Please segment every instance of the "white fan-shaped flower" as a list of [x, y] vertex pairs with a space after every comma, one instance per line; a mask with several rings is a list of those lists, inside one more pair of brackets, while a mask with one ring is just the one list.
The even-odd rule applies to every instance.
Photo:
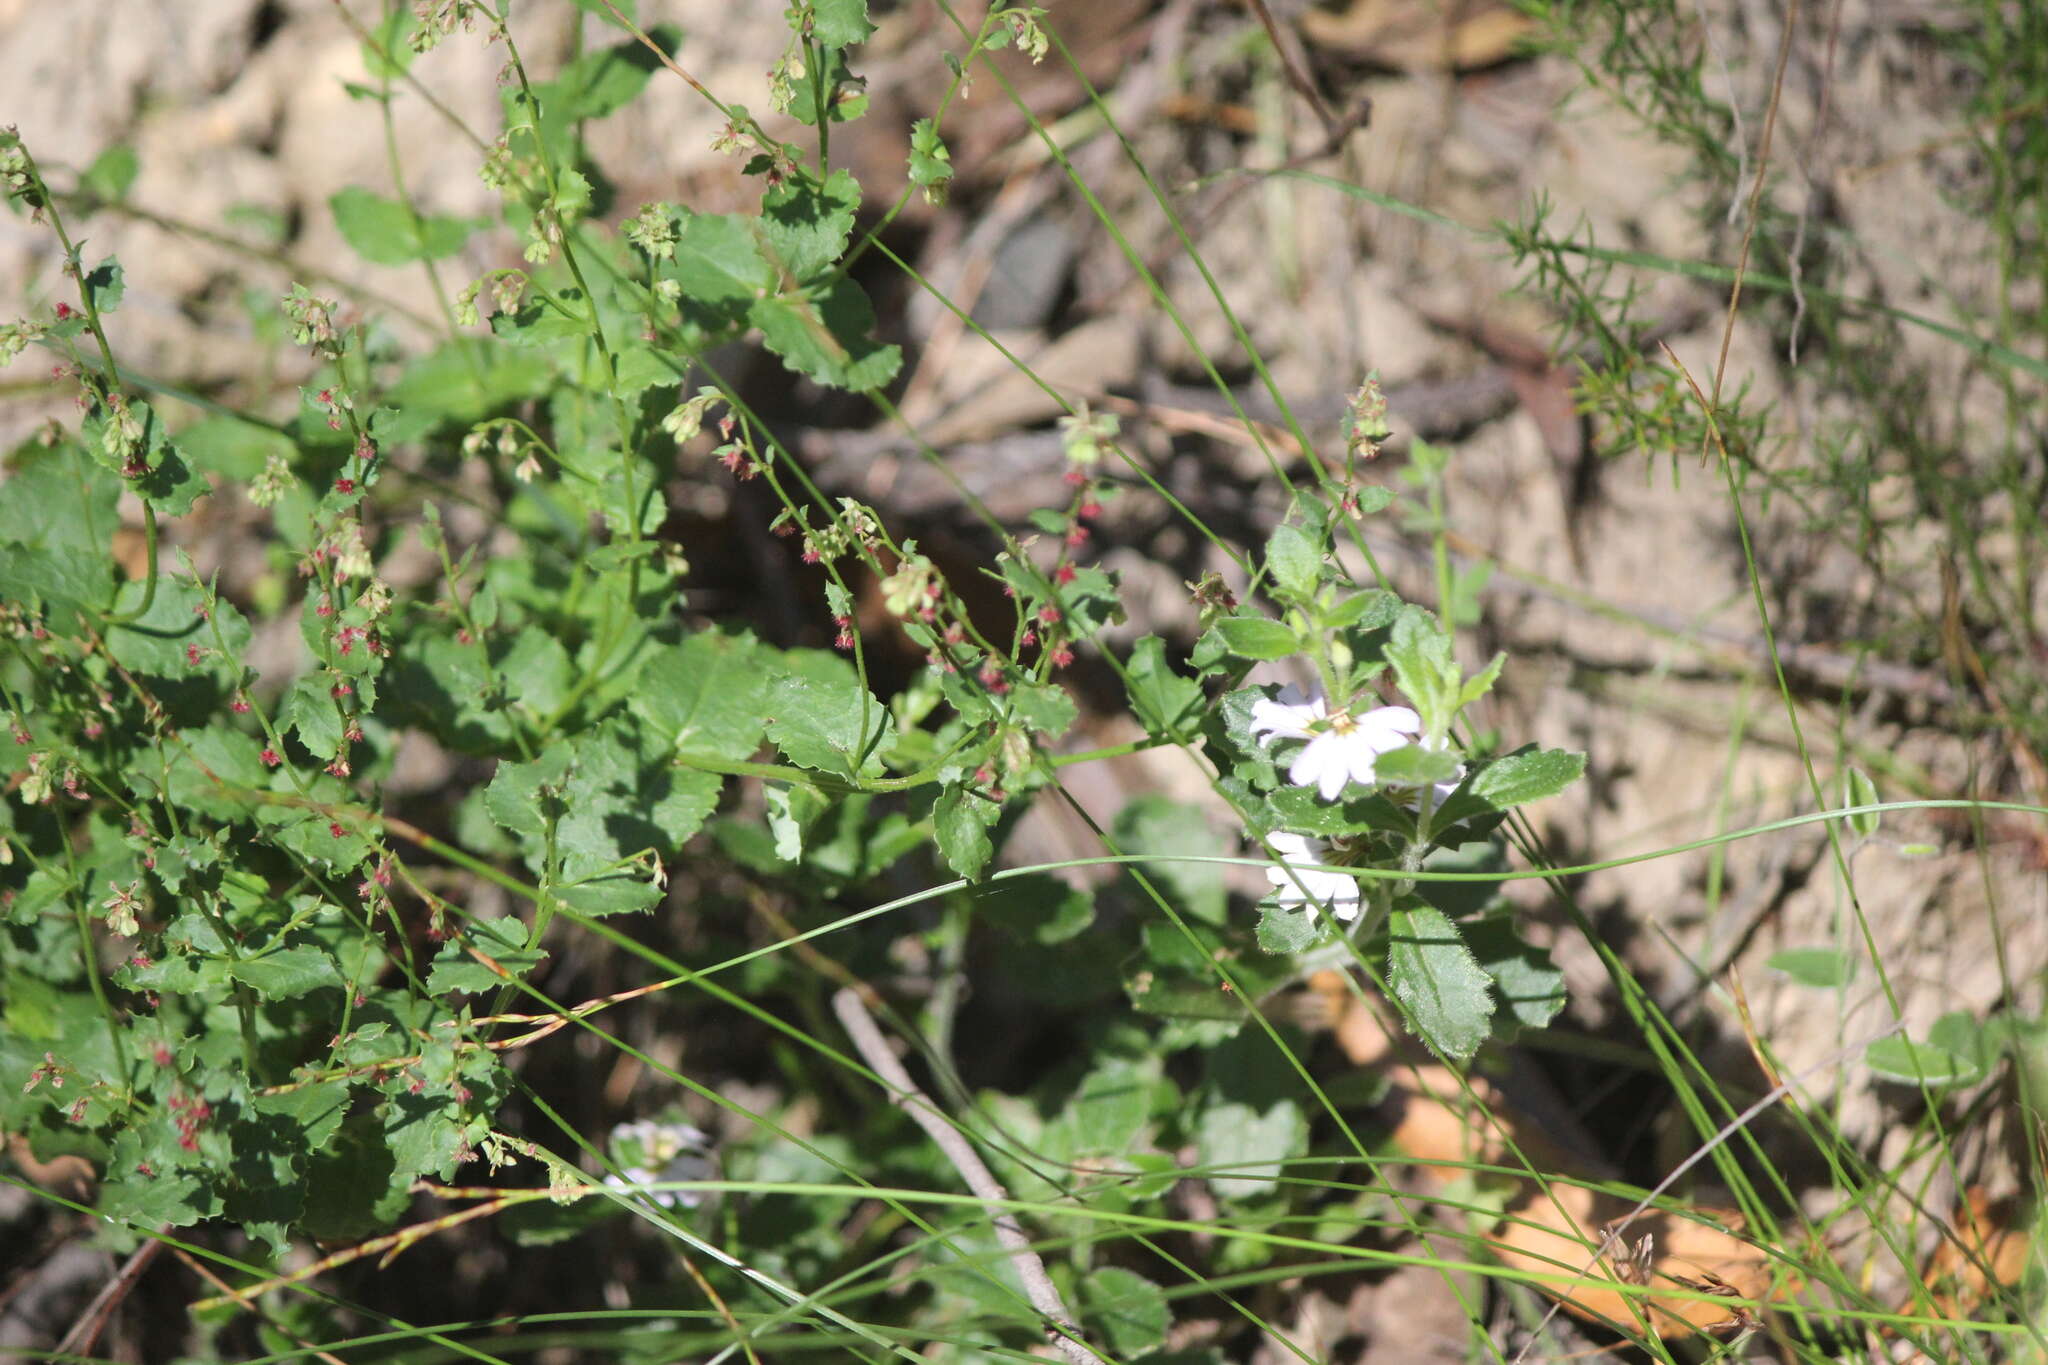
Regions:
[[1273, 699], [1261, 698], [1253, 704], [1250, 731], [1268, 746], [1280, 738], [1307, 741], [1289, 765], [1288, 780], [1296, 786], [1314, 786], [1323, 800], [1335, 800], [1352, 780], [1371, 786], [1378, 755], [1412, 744], [1421, 734], [1420, 716], [1408, 707], [1393, 706], [1379, 707], [1354, 716], [1346, 712], [1329, 713], [1324, 696], [1309, 696], [1288, 685]]
[[1311, 913], [1325, 909], [1347, 923], [1359, 916], [1362, 896], [1356, 878], [1340, 872], [1319, 869], [1312, 865], [1322, 862], [1328, 847], [1321, 841], [1293, 833], [1281, 832], [1270, 835], [1267, 841], [1279, 861], [1265, 871], [1275, 890], [1276, 900], [1282, 909], [1308, 908]]

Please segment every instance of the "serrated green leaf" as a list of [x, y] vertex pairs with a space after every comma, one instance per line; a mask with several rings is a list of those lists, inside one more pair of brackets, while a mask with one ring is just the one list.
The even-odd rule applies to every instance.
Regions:
[[747, 320], [760, 329], [765, 344], [793, 370], [823, 385], [858, 392], [882, 387], [895, 377], [901, 363], [901, 348], [874, 339], [875, 314], [865, 291], [851, 277], [839, 276], [822, 285], [799, 293], [780, 293], [755, 300], [747, 310]]
[[1082, 1282], [1082, 1320], [1105, 1338], [1118, 1356], [1131, 1360], [1163, 1346], [1173, 1319], [1163, 1289], [1134, 1272], [1115, 1266], [1107, 1266], [1090, 1273]]
[[[429, 993], [440, 996], [451, 990], [479, 993], [495, 990], [528, 973], [548, 955], [541, 949], [527, 947], [527, 927], [518, 919], [507, 917], [498, 919], [469, 921], [457, 936], [444, 945], [434, 959], [426, 984]], [[497, 970], [479, 959], [477, 953], [487, 957]]]
[[1236, 1200], [1256, 1197], [1273, 1189], [1287, 1159], [1306, 1153], [1309, 1128], [1299, 1106], [1285, 1099], [1262, 1113], [1241, 1102], [1214, 1103], [1204, 1110], [1194, 1133], [1200, 1166], [1229, 1168], [1226, 1172], [1209, 1176], [1210, 1184], [1220, 1197]]
[[335, 962], [325, 951], [306, 945], [299, 945], [229, 963], [228, 972], [231, 979], [247, 984], [261, 997], [272, 1000], [294, 998], [324, 987], [340, 988], [344, 983]]
[[1257, 660], [1275, 660], [1289, 657], [1301, 649], [1301, 643], [1290, 629], [1276, 621], [1260, 617], [1237, 616], [1221, 618], [1215, 622], [1215, 628], [1231, 652], [1239, 657]]
[[54, 614], [52, 623], [69, 630], [74, 620], [93, 617], [113, 586], [109, 560], [104, 554], [69, 547], [37, 548], [20, 545], [0, 545], [0, 597], [31, 610], [40, 609]]
[[1287, 594], [1305, 602], [1313, 595], [1320, 579], [1320, 557], [1315, 546], [1301, 529], [1291, 524], [1281, 524], [1269, 538], [1266, 549], [1266, 568], [1276, 584]]
[[1510, 917], [1499, 915], [1467, 922], [1464, 926], [1464, 941], [1480, 966], [1493, 980], [1496, 993], [1508, 1019], [1521, 1027], [1538, 1028], [1545, 1026], [1567, 1003], [1566, 979], [1546, 951], [1527, 942], [1517, 933]]
[[1000, 812], [1000, 805], [982, 798], [957, 785], [948, 785], [933, 804], [932, 819], [936, 841], [948, 864], [957, 874], [971, 880], [980, 876], [993, 851], [988, 829]]
[[[133, 671], [176, 680], [215, 670], [230, 660], [237, 666], [254, 633], [248, 622], [232, 604], [217, 599], [210, 608], [229, 657], [224, 661], [216, 654], [215, 631], [204, 613], [209, 607], [205, 593], [191, 582], [160, 577], [149, 611], [138, 619], [108, 629], [108, 649], [123, 666]], [[140, 605], [145, 589], [140, 581], [123, 584], [116, 607], [125, 613]], [[193, 649], [200, 651], [198, 663], [193, 662]]]
[[783, 655], [784, 674], [772, 680], [766, 694], [767, 736], [793, 763], [851, 780], [885, 747], [892, 725], [888, 712], [861, 684], [850, 663], [824, 651], [796, 650]]
[[390, 266], [444, 258], [460, 251], [474, 231], [486, 225], [485, 221], [437, 215], [417, 215], [405, 204], [353, 185], [331, 195], [328, 202], [338, 229], [349, 246], [365, 261]]
[[769, 260], [790, 278], [808, 283], [836, 264], [848, 245], [860, 199], [860, 188], [849, 170], [833, 171], [820, 187], [807, 181], [790, 181], [763, 196], [759, 227]]
[[706, 215], [684, 211], [681, 216], [672, 254], [662, 265], [662, 273], [680, 285], [687, 300], [702, 305], [724, 305], [741, 311], [776, 285], [776, 275], [755, 241], [752, 220], [740, 215]]
[[1126, 662], [1127, 684], [1134, 712], [1151, 735], [1165, 737], [1192, 735], [1200, 718], [1201, 691], [1198, 684], [1175, 673], [1166, 662], [1164, 641], [1154, 634], [1136, 641]]
[[1388, 980], [1410, 1026], [1436, 1049], [1457, 1060], [1468, 1060], [1489, 1035], [1494, 1006], [1490, 978], [1466, 947], [1455, 925], [1439, 909], [1412, 899], [1389, 915]]
[[1320, 917], [1304, 906], [1284, 907], [1270, 903], [1261, 907], [1256, 939], [1261, 949], [1270, 954], [1282, 955], [1302, 952], [1311, 947], [1323, 937], [1324, 925]]
[[301, 743], [313, 754], [324, 760], [335, 759], [343, 742], [345, 723], [331, 691], [332, 685], [323, 674], [311, 674], [299, 678], [287, 695], [279, 715], [279, 726], [296, 730]]
[[828, 47], [846, 47], [865, 41], [875, 30], [868, 17], [867, 0], [815, 0], [813, 7], [813, 34], [818, 42]]
[[507, 832], [529, 840], [544, 836], [550, 812], [560, 810], [561, 791], [573, 756], [569, 745], [557, 742], [531, 762], [501, 761], [484, 791], [484, 806], [491, 819]]
[[[33, 443], [9, 456], [5, 496], [0, 498], [0, 540], [32, 549], [75, 551], [94, 562], [94, 568], [74, 572], [79, 585], [90, 585], [74, 601], [96, 605], [104, 601], [111, 582], [107, 552], [118, 521], [115, 508], [124, 486], [118, 475], [85, 456], [76, 441], [63, 441], [47, 448]], [[0, 568], [0, 592], [18, 603], [27, 597], [9, 590], [7, 574], [19, 571]]]
[[768, 676], [760, 657], [762, 650], [750, 636], [736, 636], [705, 630], [654, 653], [629, 704], [647, 726], [650, 736], [671, 746], [676, 753], [733, 761], [750, 759], [761, 743]]

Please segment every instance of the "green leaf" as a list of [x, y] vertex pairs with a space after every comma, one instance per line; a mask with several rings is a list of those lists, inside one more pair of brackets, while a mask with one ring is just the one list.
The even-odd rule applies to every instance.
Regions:
[[[215, 633], [204, 613], [208, 608], [207, 594], [189, 581], [161, 578], [149, 611], [138, 619], [109, 629], [108, 646], [115, 659], [128, 669], [174, 680], [220, 667], [225, 661], [238, 665], [253, 635], [251, 625], [231, 603], [217, 600], [210, 605], [230, 659], [223, 661], [215, 655]], [[125, 611], [139, 605], [145, 588], [139, 581], [124, 584], [116, 606]], [[191, 649], [201, 650], [199, 664], [192, 663]]]
[[1379, 630], [1394, 621], [1401, 604], [1394, 594], [1376, 589], [1353, 594], [1338, 603], [1321, 617], [1325, 628], [1338, 629], [1357, 626], [1366, 631]]
[[1261, 909], [1256, 938], [1263, 951], [1272, 954], [1291, 954], [1304, 951], [1320, 940], [1324, 932], [1324, 926], [1320, 916], [1304, 906], [1282, 907], [1276, 904], [1265, 904]]
[[1411, 605], [1404, 608], [1394, 622], [1384, 656], [1394, 670], [1399, 688], [1422, 718], [1425, 733], [1444, 734], [1455, 709], [1460, 673], [1454, 657], [1451, 638], [1427, 611]]
[[[560, 787], [561, 815], [555, 830], [563, 884], [580, 883], [587, 897], [610, 897], [627, 891], [622, 877], [638, 888], [645, 885], [643, 874], [621, 870], [619, 864], [650, 850], [666, 858], [700, 827], [715, 805], [723, 781], [717, 774], [679, 769], [669, 764], [667, 753], [632, 722], [616, 718], [576, 739], [573, 764]], [[629, 895], [651, 901], [635, 888]]]
[[915, 121], [912, 127], [908, 165], [908, 179], [923, 190], [928, 203], [943, 203], [947, 188], [954, 175], [949, 153], [932, 119], [924, 118]]
[[447, 257], [461, 250], [471, 233], [487, 221], [432, 215], [418, 215], [405, 204], [354, 186], [336, 192], [328, 201], [345, 242], [363, 259], [374, 264], [395, 265]]
[[977, 915], [986, 918], [1017, 937], [1048, 947], [1074, 938], [1092, 924], [1095, 914], [1092, 896], [1049, 874], [1033, 873], [990, 881], [974, 891], [974, 905]]
[[370, 31], [370, 40], [361, 44], [365, 72], [371, 79], [381, 81], [393, 80], [404, 75], [416, 56], [409, 42], [420, 23], [411, 6], [393, 6]]
[[550, 813], [560, 813], [561, 795], [573, 754], [566, 743], [556, 743], [531, 762], [501, 761], [484, 791], [484, 806], [493, 821], [506, 831], [527, 840], [544, 837]]
[[1494, 1003], [1490, 991], [1491, 979], [1466, 947], [1452, 921], [1434, 907], [1413, 898], [1392, 912], [1389, 922], [1388, 972], [1391, 986], [1411, 1027], [1436, 1049], [1457, 1060], [1468, 1060], [1489, 1035]]
[[1831, 948], [1810, 947], [1785, 949], [1773, 954], [1765, 963], [1768, 968], [1782, 972], [1801, 985], [1817, 988], [1832, 989], [1845, 985], [1853, 978], [1855, 962], [1842, 952]]
[[1107, 1266], [1090, 1273], [1082, 1282], [1081, 1302], [1084, 1321], [1107, 1340], [1116, 1355], [1132, 1359], [1163, 1346], [1172, 1320], [1163, 1289], [1134, 1272], [1115, 1266]]
[[766, 652], [748, 635], [733, 636], [707, 629], [653, 653], [629, 705], [641, 717], [653, 739], [671, 746], [677, 753], [734, 761], [750, 759], [761, 742], [768, 677], [761, 658]]
[[1465, 943], [1481, 967], [1491, 977], [1507, 1018], [1520, 1027], [1539, 1028], [1548, 1024], [1567, 1003], [1566, 979], [1547, 951], [1530, 944], [1519, 935], [1508, 915], [1498, 915], [1468, 922], [1464, 927]]
[[578, 8], [616, 27], [624, 27], [637, 21], [637, 0], [572, 0]]
[[1374, 774], [1377, 781], [1389, 785], [1415, 787], [1452, 780], [1459, 770], [1458, 756], [1450, 752], [1411, 744], [1379, 755], [1374, 764]]
[[1239, 657], [1257, 660], [1275, 660], [1289, 657], [1300, 650], [1301, 644], [1292, 630], [1278, 622], [1263, 617], [1235, 616], [1218, 619], [1214, 626], [1231, 652]]
[[1138, 1143], [1153, 1115], [1168, 1109], [1178, 1089], [1165, 1078], [1163, 1060], [1155, 1051], [1143, 1050], [1134, 1055], [1114, 1054], [1100, 1049], [1097, 1060], [1064, 1103], [1057, 1117], [1048, 1123], [1042, 1138], [1061, 1162], [1104, 1156], [1123, 1157]]
[[[630, 38], [605, 48], [589, 52], [565, 65], [553, 81], [539, 88], [546, 117], [570, 122], [603, 117], [615, 112], [640, 94], [661, 64], [659, 57], [636, 39]], [[676, 30], [659, 26], [649, 34], [664, 51], [672, 54], [677, 46]]]
[[80, 189], [109, 202], [119, 202], [125, 198], [139, 171], [139, 160], [133, 147], [126, 144], [115, 144], [102, 151], [80, 178]]
[[1183, 739], [1193, 733], [1199, 721], [1202, 695], [1198, 684], [1175, 673], [1165, 660], [1165, 642], [1156, 635], [1147, 635], [1134, 644], [1126, 664], [1127, 683], [1134, 712], [1151, 736]]
[[820, 187], [805, 181], [790, 181], [763, 196], [759, 225], [769, 261], [795, 280], [810, 282], [836, 264], [849, 242], [861, 193], [852, 173], [844, 169], [832, 172]]
[[784, 654], [785, 673], [771, 682], [766, 699], [768, 737], [793, 763], [852, 780], [875, 761], [873, 755], [886, 747], [891, 724], [888, 712], [860, 683], [852, 665], [834, 655], [816, 650], [794, 650]]
[[279, 431], [226, 414], [210, 415], [178, 431], [176, 438], [179, 449], [197, 469], [241, 481], [251, 480], [261, 473], [272, 454], [290, 457], [294, 450], [293, 442]]
[[110, 256], [104, 259], [81, 279], [81, 291], [102, 315], [110, 314], [117, 310], [125, 294], [125, 277], [117, 260]]
[[1982, 1072], [1974, 1060], [1932, 1043], [1922, 1043], [1894, 1035], [1872, 1042], [1865, 1054], [1865, 1061], [1880, 1078], [1909, 1085], [1925, 1084], [1937, 1087], [1970, 1084], [1981, 1078]]
[[[444, 945], [434, 959], [426, 984], [429, 993], [440, 996], [451, 990], [479, 993], [495, 990], [528, 973], [548, 955], [543, 950], [527, 947], [527, 927], [517, 918], [507, 918], [471, 920], [457, 937]], [[496, 971], [477, 958], [479, 952], [503, 971]]]
[[324, 987], [340, 988], [344, 983], [334, 960], [324, 951], [306, 944], [231, 963], [228, 969], [229, 977], [253, 988], [259, 996], [269, 1000], [294, 998]]
[[932, 806], [932, 819], [936, 841], [950, 867], [959, 875], [971, 880], [980, 876], [993, 851], [988, 829], [1002, 811], [997, 803], [982, 798], [959, 785], [948, 785]]
[[[1844, 805], [1851, 807], [1878, 805], [1880, 798], [1874, 781], [1859, 768], [1851, 767], [1844, 775]], [[1882, 815], [1877, 812], [1866, 812], [1848, 817], [1847, 823], [1854, 834], [1861, 838], [1870, 838], [1878, 832]]]
[[[83, 559], [73, 582], [86, 590], [66, 600], [97, 606], [104, 601], [110, 582], [108, 549], [118, 521], [115, 508], [124, 486], [118, 475], [86, 457], [74, 440], [47, 447], [31, 443], [8, 458], [5, 496], [0, 498], [0, 542], [13, 542], [32, 549], [79, 551]], [[8, 587], [8, 569], [0, 564], [0, 594], [18, 602], [26, 599]]]
[[760, 329], [764, 341], [791, 369], [823, 385], [858, 392], [882, 387], [895, 377], [902, 360], [899, 346], [877, 342], [872, 335], [876, 324], [874, 310], [862, 287], [849, 277], [839, 276], [822, 285], [796, 294], [778, 294], [758, 299], [747, 309], [747, 319]]
[[730, 307], [735, 315], [776, 286], [776, 274], [762, 253], [754, 235], [752, 219], [739, 215], [706, 215], [683, 211], [671, 257], [663, 263], [662, 273], [680, 285], [688, 301], [699, 304]]
[[847, 47], [864, 41], [876, 31], [868, 16], [867, 0], [815, 0], [813, 7], [813, 34], [818, 42], [828, 47]]
[[1201, 809], [1155, 794], [1143, 794], [1130, 801], [1118, 814], [1113, 826], [1117, 845], [1124, 853], [1160, 855], [1169, 860], [1143, 865], [1140, 871], [1170, 896], [1177, 911], [1217, 925], [1226, 919], [1227, 897], [1221, 865], [1171, 861], [1175, 855], [1214, 857], [1225, 845]]
[[1283, 1100], [1263, 1112], [1236, 1101], [1211, 1105], [1205, 1109], [1194, 1132], [1199, 1164], [1203, 1167], [1229, 1167], [1228, 1173], [1209, 1176], [1212, 1187], [1220, 1197], [1235, 1200], [1253, 1198], [1272, 1190], [1286, 1160], [1307, 1152], [1308, 1126], [1300, 1109], [1292, 1100]]
[[332, 693], [332, 685], [324, 674], [310, 674], [299, 678], [286, 697], [279, 715], [279, 723], [282, 728], [296, 729], [300, 741], [312, 753], [321, 759], [332, 760], [339, 752], [343, 742], [345, 723]]
[[1304, 602], [1312, 597], [1320, 579], [1320, 555], [1306, 533], [1292, 524], [1282, 524], [1271, 534], [1266, 549], [1266, 567], [1276, 584], [1290, 596]]
[[1475, 776], [1469, 786], [1470, 794], [1484, 802], [1489, 809], [1500, 811], [1554, 795], [1569, 787], [1584, 771], [1586, 760], [1584, 753], [1560, 750], [1538, 750], [1530, 749], [1506, 756], [1488, 765]]
[[65, 546], [46, 549], [17, 545], [0, 545], [0, 598], [31, 610], [39, 608], [53, 614], [52, 624], [68, 631], [72, 623], [63, 618], [88, 619], [95, 617], [112, 584], [111, 566], [107, 555]]

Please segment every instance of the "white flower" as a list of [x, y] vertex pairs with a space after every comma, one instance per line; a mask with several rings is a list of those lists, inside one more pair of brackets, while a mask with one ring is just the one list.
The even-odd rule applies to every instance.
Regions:
[[1307, 742], [1290, 764], [1288, 780], [1296, 786], [1315, 786], [1323, 800], [1335, 800], [1350, 781], [1372, 785], [1377, 756], [1412, 743], [1421, 733], [1418, 713], [1407, 707], [1379, 707], [1356, 716], [1343, 712], [1330, 715], [1323, 696], [1306, 697], [1297, 688], [1283, 687], [1277, 699], [1260, 699], [1253, 704], [1250, 731], [1268, 745], [1275, 739], [1299, 739]]
[[1324, 908], [1346, 922], [1356, 919], [1360, 912], [1360, 888], [1355, 878], [1336, 871], [1318, 870], [1311, 865], [1324, 861], [1326, 846], [1320, 841], [1292, 833], [1280, 832], [1270, 835], [1267, 841], [1279, 863], [1266, 869], [1266, 875], [1274, 887], [1277, 901], [1282, 910], [1308, 906], [1311, 912]]
[[618, 1125], [611, 1134], [615, 1155], [627, 1157], [616, 1174], [607, 1175], [603, 1183], [608, 1187], [642, 1195], [667, 1208], [694, 1208], [704, 1201], [703, 1192], [658, 1188], [665, 1183], [716, 1177], [716, 1162], [708, 1155], [709, 1139], [701, 1130], [683, 1123], [644, 1120]]

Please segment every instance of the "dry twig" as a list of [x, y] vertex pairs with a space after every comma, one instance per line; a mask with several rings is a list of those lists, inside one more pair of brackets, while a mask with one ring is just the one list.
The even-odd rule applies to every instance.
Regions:
[[891, 1091], [891, 1100], [911, 1116], [961, 1175], [973, 1193], [986, 1203], [998, 1241], [1004, 1246], [1033, 1306], [1045, 1317], [1048, 1339], [1063, 1356], [1079, 1365], [1106, 1365], [1079, 1337], [1079, 1329], [1013, 1213], [1004, 1208], [1010, 1198], [964, 1135], [923, 1095], [889, 1047], [870, 1014], [858, 987], [845, 987], [833, 994], [834, 1010], [863, 1059]]

